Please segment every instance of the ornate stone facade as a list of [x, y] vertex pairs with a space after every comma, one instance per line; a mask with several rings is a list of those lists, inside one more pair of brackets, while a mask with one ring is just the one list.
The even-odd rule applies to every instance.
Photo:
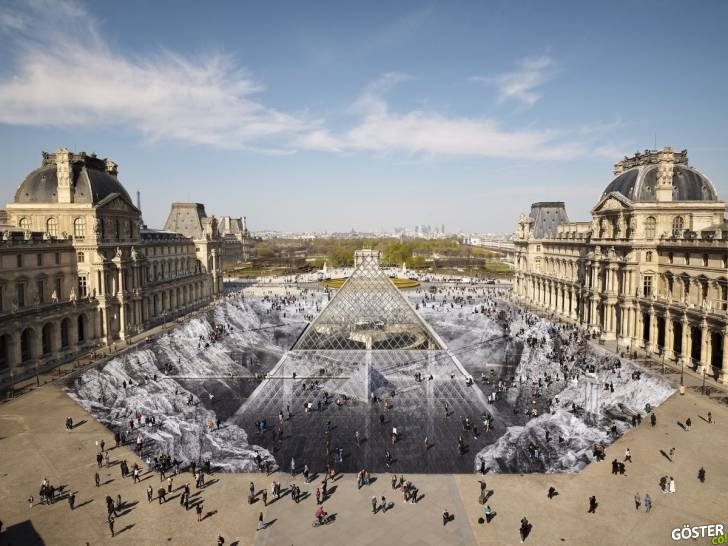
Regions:
[[725, 203], [718, 200], [712, 182], [688, 164], [687, 153], [666, 148], [626, 158], [615, 165], [615, 176], [592, 211], [592, 221], [543, 226], [540, 204], [535, 204], [530, 215], [521, 215], [514, 240], [515, 248], [514, 296], [523, 302], [595, 329], [605, 340], [615, 340], [622, 347], [641, 347], [717, 377], [722, 382], [728, 382], [728, 227]]
[[[6, 206], [7, 223], [22, 232], [28, 248], [38, 245], [56, 245], [64, 257], [67, 270], [62, 271], [65, 286], [64, 297], [73, 290], [77, 302], [93, 302], [92, 309], [82, 311], [88, 322], [86, 339], [96, 339], [108, 344], [190, 311], [209, 302], [223, 290], [219, 251], [221, 247], [214, 222], [204, 221], [198, 238], [194, 239], [180, 234], [142, 229], [141, 214], [118, 179], [118, 166], [112, 161], [83, 153], [74, 154], [62, 147], [54, 153], [44, 153], [41, 167], [30, 173], [16, 191], [15, 200]], [[23, 362], [17, 340], [4, 344], [6, 367], [20, 366]], [[32, 296], [21, 308], [39, 324], [45, 321], [45, 307], [32, 307]], [[2, 241], [0, 248], [11, 256], [23, 246], [12, 236]], [[0, 335], [14, 331], [13, 323], [0, 320]], [[9, 275], [7, 282], [13, 284], [17, 270], [6, 270], [3, 265], [2, 276]], [[34, 284], [35, 280], [23, 265], [22, 272]], [[39, 329], [33, 340], [43, 339]], [[37, 347], [31, 353], [34, 360], [38, 352]], [[39, 270], [37, 275], [51, 275]]]
[[251, 260], [251, 238], [247, 226], [247, 217], [235, 218], [229, 216], [225, 216], [220, 219], [219, 226], [220, 235], [224, 238], [224, 270], [232, 269], [244, 262]]
[[223, 294], [223, 268], [224, 244], [218, 228], [218, 222], [214, 216], [208, 218], [203, 204], [197, 203], [184, 203], [174, 202], [172, 206], [164, 228], [167, 231], [179, 233], [193, 241], [197, 257], [202, 266], [202, 271], [211, 275], [211, 291], [213, 297]]
[[98, 301], [89, 294], [80, 297], [77, 290], [76, 253], [71, 240], [48, 239], [38, 232], [5, 231], [0, 237], [0, 382], [31, 374], [50, 362], [66, 360], [98, 344]]

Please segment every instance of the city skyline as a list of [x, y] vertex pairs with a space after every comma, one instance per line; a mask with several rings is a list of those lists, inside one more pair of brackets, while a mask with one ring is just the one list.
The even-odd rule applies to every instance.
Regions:
[[[728, 195], [727, 116], [719, 95], [728, 74], [720, 25], [728, 8], [719, 2], [705, 3], [686, 13], [680, 3], [598, 6], [488, 3], [463, 9], [438, 3], [394, 4], [374, 11], [353, 4], [279, 5], [274, 8], [222, 5], [209, 14], [130, 2], [123, 5], [36, 1], [28, 4], [10, 3], [0, 9], [0, 131], [5, 145], [0, 152], [5, 168], [0, 188], [6, 204], [26, 175], [38, 166], [40, 151], [66, 147], [112, 159], [119, 164], [119, 178], [131, 193], [141, 190], [145, 222], [161, 228], [172, 201], [202, 201], [211, 215], [247, 216], [251, 230], [342, 231], [444, 223], [450, 232], [512, 232], [515, 218], [537, 200], [565, 200], [570, 219], [583, 221], [610, 179], [612, 164], [634, 151], [667, 145], [688, 149], [690, 161], [713, 181], [722, 200]], [[613, 39], [614, 33], [631, 36], [628, 44]], [[689, 42], [673, 40], [677, 33], [692, 36]]]

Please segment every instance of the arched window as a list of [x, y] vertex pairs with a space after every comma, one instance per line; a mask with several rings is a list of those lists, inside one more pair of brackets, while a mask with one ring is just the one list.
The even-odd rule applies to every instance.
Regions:
[[0, 336], [0, 369], [7, 368], [9, 363], [10, 357], [10, 335], [4, 334]]
[[85, 219], [81, 217], [74, 219], [73, 224], [73, 229], [74, 237], [78, 239], [85, 239], [86, 229]]
[[22, 332], [21, 337], [21, 361], [25, 362], [29, 361], [32, 357], [32, 352], [33, 332], [28, 328]]
[[682, 216], [677, 216], [673, 219], [672, 228], [672, 233], [674, 237], [679, 237], [682, 235], [684, 227], [684, 220]]
[[24, 217], [20, 219], [19, 223], [19, 227], [24, 230], [30, 230], [31, 228], [31, 224], [30, 220], [26, 217]]
[[84, 315], [79, 315], [77, 321], [77, 335], [79, 344], [85, 340], [85, 320]]
[[654, 239], [656, 230], [656, 220], [653, 216], [648, 216], [645, 221], [645, 235], [646, 239]]
[[69, 325], [70, 321], [67, 317], [61, 321], [61, 347], [66, 349], [69, 345], [69, 330], [70, 326]]
[[49, 355], [52, 351], [52, 325], [49, 323], [43, 326], [42, 331], [42, 351], [43, 355]]
[[46, 225], [46, 230], [47, 234], [51, 237], [58, 237], [58, 221], [53, 216], [47, 220]]

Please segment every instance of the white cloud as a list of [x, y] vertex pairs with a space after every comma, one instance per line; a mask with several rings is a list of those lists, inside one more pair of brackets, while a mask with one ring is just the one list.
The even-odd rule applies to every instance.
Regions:
[[[255, 98], [264, 88], [228, 56], [219, 54], [190, 58], [164, 51], [139, 59], [124, 56], [111, 50], [100, 36], [97, 22], [76, 3], [62, 2], [38, 10], [32, 18], [9, 12], [1, 19], [5, 29], [20, 26], [14, 21], [32, 21], [33, 27], [16, 35], [16, 74], [0, 81], [0, 122], [9, 124], [74, 126], [93, 125], [113, 125], [130, 127], [151, 139], [170, 139], [227, 148], [249, 147], [263, 151], [278, 150], [294, 135], [314, 129], [319, 122], [268, 107]], [[42, 38], [28, 39], [29, 34]]]
[[[414, 78], [399, 72], [388, 72], [366, 87], [348, 110], [352, 123], [336, 131], [312, 115], [287, 112], [266, 105], [261, 97], [264, 89], [234, 58], [221, 54], [193, 57], [164, 50], [137, 58], [111, 49], [98, 22], [82, 5], [71, 1], [30, 0], [27, 8], [0, 8], [0, 29], [9, 39], [16, 73], [0, 79], [0, 123], [33, 126], [95, 127], [127, 128], [151, 140], [171, 140], [220, 148], [244, 149], [265, 153], [293, 153], [301, 149], [332, 153], [364, 151], [425, 156], [458, 155], [528, 159], [566, 159], [607, 153], [602, 142], [591, 146], [589, 132], [546, 129], [507, 129], [495, 120], [468, 116], [456, 117], [421, 109], [393, 113], [384, 95], [394, 87]], [[548, 57], [521, 61], [519, 71], [497, 77], [503, 95], [531, 103], [537, 99], [534, 89], [543, 82], [554, 64]]]
[[527, 57], [518, 61], [516, 70], [489, 77], [474, 77], [473, 80], [482, 82], [496, 86], [500, 100], [516, 100], [529, 107], [536, 103], [542, 97], [537, 89], [549, 80], [555, 72], [556, 64], [553, 59], [547, 56]]
[[323, 129], [298, 141], [301, 147], [310, 149], [391, 152], [431, 155], [470, 155], [474, 156], [544, 160], [565, 159], [598, 155], [614, 158], [613, 151], [601, 146], [594, 146], [589, 143], [589, 128], [581, 127], [574, 131], [540, 130], [535, 129], [519, 130], [506, 130], [494, 120], [482, 118], [458, 117], [447, 117], [436, 112], [421, 110], [398, 113], [391, 112], [383, 94], [397, 84], [408, 79], [405, 75], [388, 73], [366, 87], [351, 109], [360, 116], [357, 122], [350, 128], [336, 134]]

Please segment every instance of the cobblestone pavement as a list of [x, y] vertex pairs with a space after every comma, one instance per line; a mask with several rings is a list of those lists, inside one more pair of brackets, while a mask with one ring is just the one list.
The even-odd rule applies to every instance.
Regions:
[[[417, 505], [404, 505], [401, 494], [391, 490], [390, 474], [377, 474], [375, 483], [358, 491], [354, 475], [346, 474], [334, 483], [324, 508], [337, 519], [329, 525], [313, 529], [315, 483], [307, 485], [287, 475], [214, 475], [198, 494], [189, 472], [174, 478], [172, 501], [147, 503], [145, 490], [150, 483], [155, 491], [160, 485], [159, 474], [145, 474], [140, 484], [121, 478], [118, 462], [124, 457], [131, 465], [137, 458], [125, 447], [110, 450], [111, 467], [97, 470], [95, 441], [102, 438], [113, 447], [112, 435], [51, 383], [0, 407], [0, 518], [3, 522], [0, 544], [79, 544], [190, 545], [215, 544], [219, 533], [225, 537], [227, 545], [330, 544], [467, 544], [504, 545], [518, 543], [519, 520], [525, 515], [534, 526], [526, 544], [672, 544], [670, 530], [686, 525], [728, 523], [728, 433], [728, 406], [689, 389], [685, 396], [676, 394], [656, 410], [657, 426], [653, 428], [647, 420], [609, 447], [605, 463], [591, 464], [582, 473], [558, 475], [490, 475], [484, 476], [492, 495], [488, 502], [497, 514], [490, 524], [477, 523], [483, 507], [477, 503], [480, 475], [404, 475], [419, 488], [421, 498]], [[296, 505], [288, 495], [264, 508], [260, 499], [251, 507], [245, 498], [251, 479], [259, 490], [277, 479], [285, 489], [293, 481], [311, 495]], [[39, 505], [38, 487], [44, 477], [67, 492], [76, 492], [76, 510], [70, 511], [66, 498], [51, 505]], [[203, 520], [198, 523], [194, 508], [187, 511], [179, 505], [178, 488], [187, 482], [203, 504]], [[116, 537], [112, 539], [106, 520], [105, 497], [120, 494], [126, 503], [115, 523]], [[634, 463], [627, 463], [626, 476], [612, 476], [610, 460], [621, 459], [629, 446]], [[635, 510], [633, 499], [635, 493], [652, 495], [654, 507], [651, 513]], [[664, 474], [676, 478], [677, 494], [663, 494], [657, 484]], [[385, 513], [371, 514], [372, 494], [395, 504]], [[599, 505], [595, 514], [587, 514], [589, 495], [596, 495]], [[67, 415], [78, 425], [69, 433], [62, 424]], [[262, 531], [255, 531], [259, 513], [269, 525]], [[443, 527], [442, 511], [447, 509], [455, 519]], [[545, 492], [553, 485], [560, 494], [550, 501]], [[696, 479], [701, 465], [707, 471], [705, 484]], [[693, 430], [685, 431], [681, 425], [690, 416]], [[94, 486], [94, 473], [99, 470], [101, 487]], [[672, 462], [665, 456], [673, 446], [676, 450]], [[716, 422], [711, 425], [705, 419], [710, 410]], [[34, 495], [36, 504], [30, 509], [27, 496]]]

